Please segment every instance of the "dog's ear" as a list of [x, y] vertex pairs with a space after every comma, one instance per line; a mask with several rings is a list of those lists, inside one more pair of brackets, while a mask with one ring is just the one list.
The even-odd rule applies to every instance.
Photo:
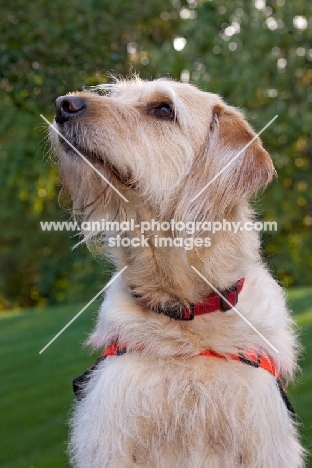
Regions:
[[[240, 193], [244, 193], [249, 197], [253, 195], [270, 182], [275, 172], [272, 161], [269, 155], [262, 145], [260, 139], [246, 121], [238, 110], [223, 104], [218, 104], [213, 107], [213, 115], [212, 126], [216, 125], [218, 135], [216, 145], [221, 157], [224, 153], [228, 153], [232, 159], [225, 158], [225, 165], [229, 163], [229, 169], [228, 173], [235, 177], [230, 181]], [[226, 168], [224, 171], [226, 177]]]
[[192, 168], [181, 189], [178, 204], [175, 215], [178, 219], [194, 220], [218, 217], [242, 202], [247, 200], [269, 183], [275, 173], [274, 167], [271, 158], [262, 145], [260, 139], [244, 119], [242, 114], [238, 110], [222, 103], [214, 104], [206, 140], [203, 145], [201, 150], [194, 160]]

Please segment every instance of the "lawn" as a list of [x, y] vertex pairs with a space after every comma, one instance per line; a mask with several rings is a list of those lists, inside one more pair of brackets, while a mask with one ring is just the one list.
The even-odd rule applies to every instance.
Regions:
[[[80, 306], [46, 308], [42, 311], [30, 310], [21, 312], [0, 314], [0, 352], [1, 374], [0, 399], [0, 468], [64, 468], [69, 466], [65, 455], [67, 435], [66, 422], [73, 398], [71, 383], [72, 377], [80, 374], [96, 359], [81, 346], [93, 324], [98, 302], [88, 309], [53, 343], [40, 355], [39, 352], [70, 319], [80, 310]], [[303, 372], [298, 377], [296, 384], [289, 389], [289, 394], [302, 422], [302, 434], [304, 445], [312, 451], [312, 295], [312, 288], [298, 288], [289, 291], [289, 302], [294, 311], [301, 333], [301, 340], [305, 348], [301, 362]], [[306, 466], [312, 468], [312, 459]]]

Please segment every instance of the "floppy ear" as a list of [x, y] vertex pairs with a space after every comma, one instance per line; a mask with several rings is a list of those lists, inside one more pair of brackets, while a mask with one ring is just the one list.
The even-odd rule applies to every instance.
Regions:
[[[231, 180], [238, 192], [244, 193], [249, 197], [256, 193], [260, 189], [268, 184], [274, 175], [275, 171], [272, 161], [269, 155], [262, 145], [260, 139], [245, 120], [240, 112], [234, 108], [222, 104], [218, 104], [213, 107], [213, 118], [218, 120], [218, 133], [217, 146], [220, 152], [221, 157], [224, 152], [232, 154], [232, 162], [228, 161], [229, 165], [229, 174], [233, 172], [234, 168], [237, 177]], [[227, 173], [225, 168], [224, 173]]]
[[245, 120], [239, 111], [221, 102], [215, 105], [212, 110], [210, 128], [207, 132], [207, 137], [199, 154], [195, 157], [193, 165], [189, 174], [185, 180], [180, 192], [180, 200], [176, 209], [175, 216], [180, 219], [194, 220], [218, 217], [250, 197], [270, 182], [275, 173], [274, 167], [271, 158], [262, 146], [260, 139]]

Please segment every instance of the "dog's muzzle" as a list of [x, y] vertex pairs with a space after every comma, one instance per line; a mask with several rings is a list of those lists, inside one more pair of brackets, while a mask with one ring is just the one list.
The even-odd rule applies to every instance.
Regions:
[[55, 104], [55, 119], [56, 123], [61, 124], [65, 123], [70, 119], [77, 116], [82, 114], [87, 108], [85, 101], [79, 97], [75, 96], [61, 96], [56, 99]]

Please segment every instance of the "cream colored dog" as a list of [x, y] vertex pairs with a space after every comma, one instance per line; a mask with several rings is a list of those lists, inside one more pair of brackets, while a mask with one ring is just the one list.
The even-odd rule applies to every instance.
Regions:
[[[246, 148], [255, 135], [238, 110], [225, 104], [219, 96], [201, 91], [190, 85], [162, 79], [150, 82], [134, 79], [100, 87], [91, 92], [72, 93], [57, 99], [55, 123], [60, 133], [91, 163], [92, 167], [52, 129], [51, 139], [59, 159], [60, 171], [64, 186], [72, 197], [74, 214], [85, 221], [113, 220], [119, 222], [134, 220], [132, 230], [85, 231], [85, 240], [100, 251], [108, 244], [107, 252], [114, 261], [117, 272], [127, 267], [110, 285], [101, 308], [96, 328], [89, 341], [94, 348], [106, 350], [95, 366], [75, 383], [79, 399], [73, 415], [70, 451], [73, 466], [81, 468], [236, 468], [295, 468], [303, 466], [302, 453], [291, 408], [279, 378], [292, 379], [296, 365], [296, 342], [283, 292], [262, 263], [259, 254], [259, 239], [256, 231], [243, 229], [209, 233], [202, 230], [192, 234], [162, 227], [146, 231], [142, 245], [117, 246], [112, 240], [141, 238], [141, 223], [153, 220], [160, 222], [244, 222], [254, 220], [248, 199], [271, 180], [274, 173], [272, 161], [257, 138]], [[194, 248], [186, 248], [184, 243], [159, 246], [158, 239], [162, 236], [194, 240]]]

